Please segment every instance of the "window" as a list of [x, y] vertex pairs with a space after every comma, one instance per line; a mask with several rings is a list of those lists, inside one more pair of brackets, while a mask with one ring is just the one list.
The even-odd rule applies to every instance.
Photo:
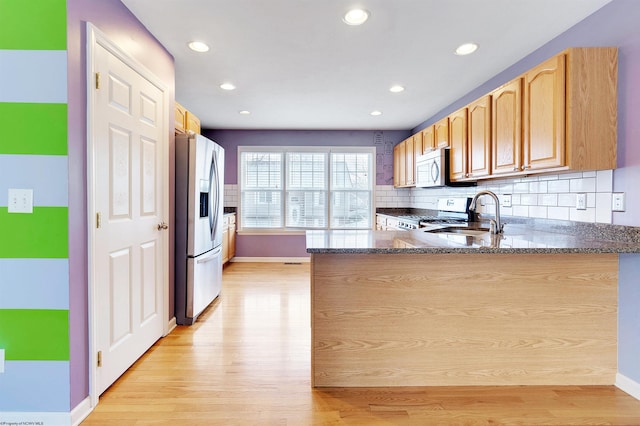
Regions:
[[283, 147], [239, 147], [240, 169], [240, 228], [267, 231], [313, 229], [368, 229], [372, 227], [373, 209], [373, 192], [375, 175], [374, 162], [375, 148]]

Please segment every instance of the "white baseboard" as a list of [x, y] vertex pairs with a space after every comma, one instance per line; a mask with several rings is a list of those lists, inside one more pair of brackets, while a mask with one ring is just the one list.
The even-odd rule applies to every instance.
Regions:
[[640, 400], [640, 383], [637, 382], [617, 372], [616, 377], [615, 386], [627, 393], [636, 399]]
[[66, 412], [0, 412], [0, 425], [30, 425], [53, 426], [71, 426], [71, 418], [70, 413]]
[[71, 425], [76, 426], [78, 425], [92, 412], [93, 408], [91, 405], [91, 398], [87, 397], [74, 408], [71, 412]]
[[235, 257], [230, 260], [230, 262], [249, 262], [262, 263], [266, 262], [275, 263], [310, 263], [310, 257]]
[[164, 337], [170, 334], [176, 327], [177, 325], [176, 318], [174, 315], [168, 323], [166, 327], [166, 333], [162, 336]]

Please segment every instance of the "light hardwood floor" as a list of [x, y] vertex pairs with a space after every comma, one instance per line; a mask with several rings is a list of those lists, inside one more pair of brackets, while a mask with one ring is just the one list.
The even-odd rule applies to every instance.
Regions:
[[222, 296], [191, 327], [179, 327], [157, 343], [127, 372], [101, 396], [99, 404], [82, 425], [425, 425], [640, 425], [640, 402], [613, 386], [440, 387], [374, 388], [329, 388], [311, 389], [310, 384], [310, 341], [309, 264], [293, 265], [262, 263], [233, 263], [224, 269]]

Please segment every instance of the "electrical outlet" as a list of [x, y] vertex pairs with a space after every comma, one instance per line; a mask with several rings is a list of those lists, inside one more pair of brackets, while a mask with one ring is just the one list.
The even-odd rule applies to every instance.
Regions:
[[4, 373], [4, 369], [5, 359], [4, 349], [0, 349], [0, 373]]
[[623, 193], [613, 193], [612, 196], [612, 211], [619, 212], [624, 212], [625, 210], [625, 194]]
[[512, 207], [512, 195], [510, 194], [506, 194], [502, 195], [502, 206], [506, 208], [511, 207]]
[[587, 194], [585, 193], [578, 193], [580, 194], [576, 194], [576, 209], [579, 210], [586, 210], [587, 206]]

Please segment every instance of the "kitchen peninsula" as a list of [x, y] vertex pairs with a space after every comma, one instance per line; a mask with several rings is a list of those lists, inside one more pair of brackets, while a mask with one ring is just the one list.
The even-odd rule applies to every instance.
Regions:
[[[617, 297], [619, 253], [640, 253], [639, 239], [634, 235], [625, 242], [593, 236], [579, 229], [573, 234], [543, 231], [523, 225], [508, 224], [503, 235], [472, 235], [426, 232], [420, 229], [412, 231], [307, 231], [307, 250], [311, 255], [312, 363], [312, 383], [315, 387], [497, 385], [610, 385], [614, 383], [617, 369]], [[610, 227], [615, 232], [624, 232], [623, 227]], [[602, 229], [595, 225], [590, 225], [592, 230]]]

